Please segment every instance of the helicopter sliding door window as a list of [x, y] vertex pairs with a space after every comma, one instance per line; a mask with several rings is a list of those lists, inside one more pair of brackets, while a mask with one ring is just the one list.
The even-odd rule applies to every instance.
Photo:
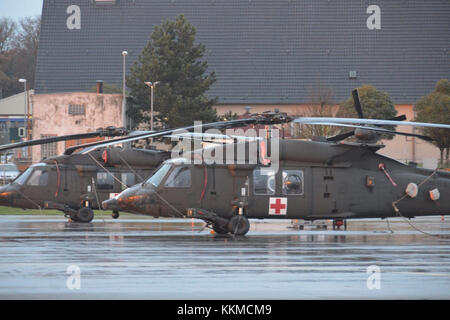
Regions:
[[283, 170], [282, 174], [283, 188], [283, 194], [286, 195], [303, 195], [303, 186], [304, 178], [303, 171], [299, 170]]
[[181, 167], [179, 166], [174, 168], [174, 169], [169, 176], [165, 184], [165, 187], [172, 188], [187, 188], [191, 187], [191, 173], [189, 168], [187, 167]]
[[34, 186], [46, 186], [48, 183], [48, 172], [45, 170], [34, 170], [30, 178], [27, 183], [27, 185]]
[[98, 172], [97, 175], [97, 188], [100, 190], [110, 190], [114, 189], [114, 178], [109, 173], [105, 172]]
[[121, 173], [121, 181], [123, 185], [122, 186], [122, 190], [127, 189], [125, 188], [130, 187], [134, 185], [135, 185], [135, 175], [132, 173]]
[[253, 190], [255, 195], [275, 195], [275, 172], [272, 170], [264, 169], [263, 173], [261, 168], [256, 168], [253, 172]]

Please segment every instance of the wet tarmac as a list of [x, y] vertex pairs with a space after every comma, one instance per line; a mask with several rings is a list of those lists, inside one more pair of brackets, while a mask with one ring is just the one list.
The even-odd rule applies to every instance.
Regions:
[[129, 217], [117, 219], [96, 219], [90, 224], [69, 223], [62, 217], [18, 216], [0, 216], [0, 299], [259, 299], [450, 299], [450, 216], [443, 222], [440, 217], [419, 218], [411, 220], [417, 228], [441, 237], [428, 236], [414, 229], [401, 219], [389, 219], [392, 234], [385, 220], [349, 220], [347, 231], [333, 231], [328, 220], [328, 230], [297, 230], [290, 228], [291, 221], [251, 221], [251, 231], [244, 237], [222, 236], [211, 234], [208, 229], [202, 230], [203, 223], [197, 220], [169, 219], [152, 219]]

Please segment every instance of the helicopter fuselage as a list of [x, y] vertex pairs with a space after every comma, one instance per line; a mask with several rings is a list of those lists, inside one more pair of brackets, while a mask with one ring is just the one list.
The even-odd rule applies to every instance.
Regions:
[[[157, 166], [167, 157], [166, 153], [155, 150], [147, 150], [111, 148], [96, 151], [90, 154], [79, 154], [65, 155], [47, 159], [31, 166], [11, 183], [0, 188], [0, 205], [28, 209], [57, 209], [69, 215], [78, 211], [82, 208], [101, 209], [101, 202], [113, 197], [128, 187], [133, 185], [150, 175]], [[76, 215], [71, 215], [76, 221]]]
[[[277, 170], [272, 170], [270, 166], [258, 164], [191, 164], [181, 160], [167, 160], [149, 180], [126, 190], [114, 199], [104, 202], [104, 206], [109, 209], [122, 210], [154, 216], [192, 216], [190, 209], [195, 208], [228, 220], [237, 215], [258, 219], [308, 219], [384, 218], [401, 215], [407, 217], [426, 215], [445, 215], [450, 213], [450, 172], [427, 170], [403, 164], [387, 157], [377, 154], [375, 149], [365, 146], [355, 146], [307, 141], [285, 140], [280, 143], [280, 157]], [[408, 185], [416, 187], [416, 193], [405, 194]]]

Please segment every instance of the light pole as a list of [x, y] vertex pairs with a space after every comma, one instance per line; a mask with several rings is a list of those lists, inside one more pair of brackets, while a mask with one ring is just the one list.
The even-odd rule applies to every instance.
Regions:
[[26, 133], [28, 121], [27, 116], [27, 81], [27, 80], [22, 78], [18, 80], [19, 82], [24, 84], [24, 95], [25, 99], [24, 110], [24, 120], [25, 136], [26, 138]]
[[145, 83], [149, 88], [150, 86], [151, 94], [151, 117], [150, 126], [151, 124], [150, 130], [153, 131], [153, 117], [154, 119], [153, 112], [153, 90], [156, 85], [159, 84], [159, 81], [155, 81], [157, 82], [145, 82]]
[[128, 53], [127, 51], [122, 51], [123, 61], [123, 77], [122, 81], [123, 93], [122, 112], [122, 119], [123, 127], [126, 128], [127, 128], [126, 110], [126, 102], [125, 89], [126, 85], [125, 82], [126, 66], [125, 59]]
[[[27, 137], [28, 126], [27, 107], [27, 80], [23, 78], [21, 78], [17, 81], [24, 84], [24, 95], [25, 99], [24, 110], [24, 127], [25, 131], [24, 134], [25, 140]], [[25, 158], [28, 156], [28, 152], [27, 148], [23, 148], [23, 152], [22, 157]]]

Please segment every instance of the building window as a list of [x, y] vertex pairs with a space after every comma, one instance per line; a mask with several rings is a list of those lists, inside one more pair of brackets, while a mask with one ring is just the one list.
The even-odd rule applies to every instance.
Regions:
[[85, 115], [85, 105], [79, 104], [69, 104], [68, 114], [71, 115]]
[[[44, 159], [58, 155], [57, 154], [57, 143], [55, 142], [51, 143], [43, 144], [41, 146], [41, 157]], [[41, 137], [42, 139], [47, 138], [56, 137], [56, 135], [41, 135]]]

